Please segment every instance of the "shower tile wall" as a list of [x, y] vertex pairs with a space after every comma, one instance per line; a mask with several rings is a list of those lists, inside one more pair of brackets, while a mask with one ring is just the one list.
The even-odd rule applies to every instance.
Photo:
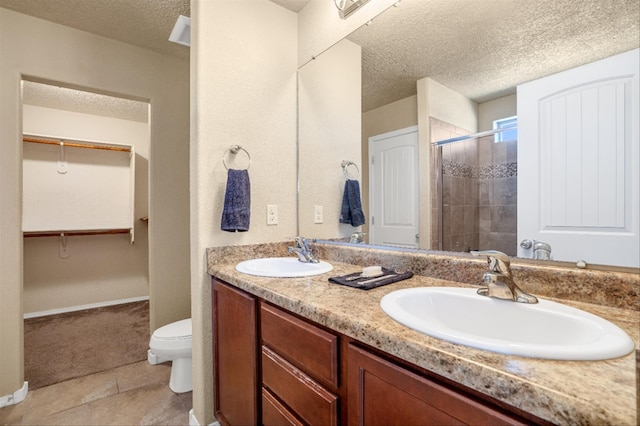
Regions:
[[517, 141], [495, 143], [493, 136], [478, 139], [479, 165], [479, 191], [480, 197], [479, 214], [480, 250], [493, 249], [501, 251], [511, 256], [517, 256]]
[[[442, 185], [437, 189], [437, 176], [433, 178], [432, 184], [434, 188], [432, 218], [432, 247], [450, 251], [461, 251], [494, 249], [502, 251], [510, 255], [516, 255], [516, 217], [517, 197], [516, 142], [494, 144], [493, 136], [446, 145], [441, 148]], [[434, 118], [430, 118], [431, 140], [436, 141], [469, 134], [469, 132]], [[440, 247], [438, 223], [442, 219], [442, 244]], [[442, 203], [441, 212], [438, 201], [441, 197]], [[436, 149], [434, 159], [438, 162]]]

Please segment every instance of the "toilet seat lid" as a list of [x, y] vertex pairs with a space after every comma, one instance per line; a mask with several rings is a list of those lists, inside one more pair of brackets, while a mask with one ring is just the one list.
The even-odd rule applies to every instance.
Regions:
[[157, 329], [153, 334], [153, 337], [164, 339], [178, 339], [182, 338], [191, 337], [192, 333], [192, 322], [191, 318], [171, 323]]

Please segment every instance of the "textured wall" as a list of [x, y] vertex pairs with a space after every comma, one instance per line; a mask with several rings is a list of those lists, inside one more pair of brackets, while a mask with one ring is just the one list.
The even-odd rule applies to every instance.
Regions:
[[461, 128], [466, 129], [473, 133], [477, 132], [478, 126], [478, 108], [477, 103], [446, 87], [432, 79], [428, 79], [428, 85], [429, 117], [433, 117]]
[[478, 104], [478, 131], [485, 131], [493, 129], [493, 121], [517, 115], [516, 94], [503, 97], [490, 101]]
[[[353, 166], [348, 167], [349, 177], [362, 182], [363, 168], [359, 143], [361, 135], [361, 47], [347, 40], [343, 40], [317, 58], [300, 69], [299, 76], [299, 144], [298, 148], [299, 174], [299, 233], [305, 237], [326, 239], [348, 237], [360, 228], [339, 223], [339, 218], [345, 179], [341, 164], [343, 160], [355, 162], [360, 171], [359, 175]], [[314, 224], [314, 209], [316, 205], [323, 206], [323, 224]]]
[[155, 327], [188, 316], [190, 307], [188, 284], [189, 276], [188, 132], [189, 100], [188, 62], [16, 13], [0, 8], [0, 146], [0, 267], [0, 396], [9, 395], [23, 386], [22, 312], [23, 300], [23, 245], [21, 231], [21, 155], [20, 78], [24, 75], [47, 81], [64, 83], [78, 87], [151, 101], [150, 204], [149, 242], [150, 268], [151, 326]]
[[[192, 2], [192, 101], [191, 164], [191, 244], [194, 389], [193, 398], [195, 415], [200, 425], [213, 422], [212, 355], [211, 350], [211, 300], [210, 277], [206, 272], [205, 251], [206, 247], [237, 245], [293, 239], [297, 231], [296, 186], [296, 90], [297, 68], [297, 15], [269, 1], [239, 1], [223, 2], [202, 0]], [[242, 145], [251, 154], [251, 224], [248, 232], [230, 233], [219, 230], [227, 176], [221, 157], [232, 144]], [[279, 210], [279, 225], [266, 226], [266, 204], [276, 204]], [[237, 168], [243, 167], [246, 159], [238, 157]]]

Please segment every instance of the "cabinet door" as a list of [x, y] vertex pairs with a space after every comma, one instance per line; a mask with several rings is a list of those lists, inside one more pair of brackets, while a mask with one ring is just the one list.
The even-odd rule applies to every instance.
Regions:
[[213, 279], [213, 329], [214, 383], [215, 394], [214, 405], [215, 414], [222, 425], [251, 425], [258, 424], [258, 406], [259, 384], [257, 373], [258, 352], [257, 327], [257, 303], [256, 298]]
[[348, 410], [349, 424], [370, 426], [379, 425], [387, 426], [392, 425], [458, 425], [471, 424], [478, 425], [523, 424], [495, 410], [439, 384], [355, 346], [349, 344], [348, 353]]

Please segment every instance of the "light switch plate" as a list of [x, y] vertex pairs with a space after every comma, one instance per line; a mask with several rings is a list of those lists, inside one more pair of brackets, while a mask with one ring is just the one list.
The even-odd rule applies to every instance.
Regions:
[[267, 225], [277, 225], [278, 223], [278, 209], [277, 205], [267, 205]]
[[315, 205], [314, 210], [314, 223], [317, 224], [322, 224], [323, 222], [323, 206], [319, 205]]

